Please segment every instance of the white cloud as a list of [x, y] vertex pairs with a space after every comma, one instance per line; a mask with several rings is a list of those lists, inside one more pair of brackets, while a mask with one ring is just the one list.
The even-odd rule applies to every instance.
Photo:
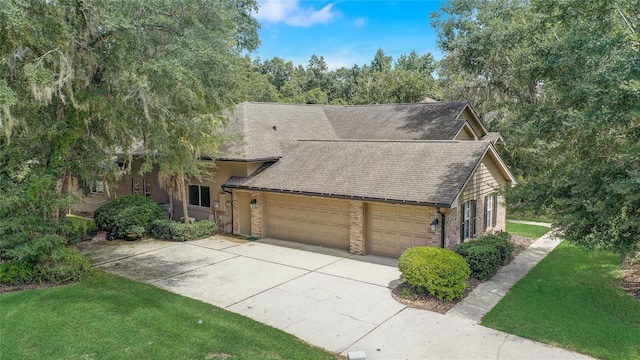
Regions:
[[361, 17], [362, 18], [357, 18], [354, 23], [354, 25], [357, 27], [361, 27], [365, 25], [366, 19]]
[[253, 15], [257, 20], [269, 22], [283, 22], [289, 25], [299, 27], [309, 27], [317, 23], [325, 24], [332, 20], [335, 14], [332, 10], [334, 4], [329, 4], [319, 10], [315, 10], [313, 7], [303, 8], [299, 5], [299, 0], [261, 0], [259, 3], [259, 11]]

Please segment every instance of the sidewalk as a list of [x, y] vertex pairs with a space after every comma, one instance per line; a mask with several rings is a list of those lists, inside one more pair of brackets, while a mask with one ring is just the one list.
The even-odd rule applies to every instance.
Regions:
[[562, 241], [554, 236], [552, 232], [548, 232], [515, 258], [512, 262], [501, 268], [493, 278], [488, 281], [482, 283], [475, 288], [472, 293], [447, 312], [446, 315], [457, 317], [473, 321], [479, 323], [482, 317], [496, 305], [509, 290], [512, 286], [522, 278]]

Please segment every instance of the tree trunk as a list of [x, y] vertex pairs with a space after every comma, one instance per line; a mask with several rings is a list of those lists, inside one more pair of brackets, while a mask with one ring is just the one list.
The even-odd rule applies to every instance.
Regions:
[[180, 192], [182, 196], [182, 206], [184, 222], [185, 224], [189, 224], [188, 210], [187, 197], [185, 182], [184, 178], [180, 176], [179, 183], [180, 188], [181, 186], [181, 190]]

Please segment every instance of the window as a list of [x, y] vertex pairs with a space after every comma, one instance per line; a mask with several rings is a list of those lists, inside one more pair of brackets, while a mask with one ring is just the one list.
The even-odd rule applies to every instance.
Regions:
[[104, 182], [102, 181], [95, 181], [92, 186], [91, 189], [91, 193], [96, 194], [103, 194], [104, 192]]
[[133, 179], [132, 177], [132, 194], [140, 194], [140, 180], [138, 179]]
[[497, 210], [497, 196], [494, 194], [485, 197], [485, 201], [484, 214], [485, 212], [484, 221], [484, 227], [485, 231], [490, 228], [496, 226]]
[[194, 185], [189, 185], [189, 205], [204, 207], [210, 207], [210, 189], [208, 186]]
[[470, 200], [462, 204], [461, 211], [461, 241], [471, 238], [475, 235], [476, 209], [476, 200]]
[[151, 198], [152, 194], [152, 182], [149, 180], [144, 179], [143, 181], [144, 189], [144, 193], [145, 197]]

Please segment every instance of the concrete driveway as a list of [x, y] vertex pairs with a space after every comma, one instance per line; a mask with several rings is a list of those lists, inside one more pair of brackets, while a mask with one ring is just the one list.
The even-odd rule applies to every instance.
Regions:
[[409, 308], [395, 301], [390, 294], [390, 288], [397, 284], [400, 274], [394, 259], [371, 256], [356, 256], [343, 251], [269, 239], [252, 242], [240, 242], [233, 239], [216, 236], [207, 239], [182, 243], [148, 240], [132, 242], [114, 241], [89, 244], [83, 250], [97, 268], [160, 287], [166, 290], [203, 301], [249, 317], [292, 334], [310, 343], [344, 355], [350, 352], [364, 351], [368, 359], [524, 359], [578, 359], [587, 357], [480, 326], [474, 320]]

